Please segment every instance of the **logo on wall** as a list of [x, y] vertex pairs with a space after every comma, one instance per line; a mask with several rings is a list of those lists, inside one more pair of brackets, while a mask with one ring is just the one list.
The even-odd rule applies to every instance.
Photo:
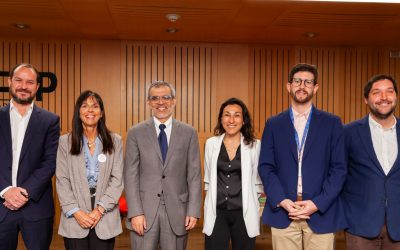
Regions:
[[[57, 78], [55, 74], [51, 72], [39, 72], [39, 77], [38, 82], [39, 86], [38, 90], [36, 94], [36, 100], [38, 101], [42, 101], [43, 99], [43, 93], [50, 93], [56, 90], [57, 84]], [[1, 86], [0, 87], [0, 92], [7, 93], [9, 92], [9, 87]], [[10, 72], [6, 71], [0, 71], [0, 77], [8, 77]], [[7, 104], [5, 103], [9, 101], [9, 99], [0, 98], [0, 106], [6, 105]], [[45, 87], [43, 85], [43, 78], [48, 78], [49, 80], [49, 86]]]

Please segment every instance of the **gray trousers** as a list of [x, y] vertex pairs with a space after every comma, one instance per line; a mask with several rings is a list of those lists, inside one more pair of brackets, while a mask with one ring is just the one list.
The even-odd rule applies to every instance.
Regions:
[[155, 250], [159, 249], [164, 250], [185, 250], [187, 243], [187, 234], [180, 236], [176, 235], [173, 231], [170, 225], [165, 205], [160, 203], [153, 225], [146, 225], [151, 226], [150, 230], [144, 233], [144, 236], [140, 236], [132, 230], [130, 234], [131, 244], [131, 250]]

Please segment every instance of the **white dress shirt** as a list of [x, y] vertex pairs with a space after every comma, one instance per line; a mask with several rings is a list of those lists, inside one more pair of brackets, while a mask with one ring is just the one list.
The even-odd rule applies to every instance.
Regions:
[[397, 137], [396, 128], [397, 121], [395, 117], [393, 117], [394, 121], [395, 121], [392, 127], [385, 129], [369, 115], [369, 123], [374, 150], [379, 162], [383, 169], [386, 175], [388, 174], [392, 167], [397, 157], [398, 153]]
[[[293, 118], [293, 124], [298, 136], [299, 144], [301, 144], [305, 128], [312, 106], [310, 106], [305, 112], [301, 113], [298, 113], [292, 106]], [[302, 195], [302, 178], [300, 165], [299, 167], [297, 190], [298, 195]], [[305, 137], [300, 153], [298, 152], [299, 161], [302, 161], [302, 157], [304, 149], [306, 139]]]
[[[171, 135], [172, 127], [172, 115], [167, 121], [163, 123], [166, 127], [164, 130], [166, 134], [167, 138], [167, 142], [169, 146], [169, 144]], [[157, 136], [158, 138], [160, 132], [159, 125], [162, 123], [155, 117], [153, 117], [156, 131], [157, 132]]]
[[26, 130], [32, 113], [33, 107], [33, 101], [30, 106], [27, 110], [24, 116], [21, 115], [16, 107], [13, 103], [13, 101], [11, 98], [10, 105], [10, 121], [12, 141], [12, 186], [7, 187], [0, 192], [0, 196], [3, 197], [4, 193], [9, 189], [17, 186], [17, 178], [19, 163], [20, 155], [25, 135]]

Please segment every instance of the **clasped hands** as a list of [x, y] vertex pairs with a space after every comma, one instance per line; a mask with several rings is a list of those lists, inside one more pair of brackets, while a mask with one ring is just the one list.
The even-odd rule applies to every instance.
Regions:
[[313, 201], [309, 200], [299, 201], [294, 202], [289, 199], [284, 199], [279, 205], [287, 211], [290, 219], [293, 220], [310, 219], [310, 216], [318, 210], [316, 206]]
[[80, 226], [85, 229], [93, 229], [98, 223], [102, 217], [105, 211], [103, 207], [99, 206], [95, 207], [91, 212], [87, 213], [81, 210], [79, 210], [73, 214], [73, 216]]
[[5, 201], [4, 200], [3, 205], [7, 208], [11, 210], [17, 210], [24, 206], [28, 201], [29, 200], [29, 196], [27, 190], [23, 188], [19, 187], [12, 187], [4, 193], [4, 197]]

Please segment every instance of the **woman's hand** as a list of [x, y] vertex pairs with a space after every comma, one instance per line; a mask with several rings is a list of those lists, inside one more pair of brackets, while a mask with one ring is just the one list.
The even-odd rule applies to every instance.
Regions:
[[92, 230], [97, 224], [100, 220], [104, 214], [105, 211], [103, 207], [99, 206], [98, 206], [92, 210], [89, 214], [89, 215], [94, 221], [91, 227]]
[[78, 223], [82, 228], [87, 229], [92, 228], [92, 227], [95, 222], [95, 220], [90, 216], [88, 214], [81, 210], [79, 210], [73, 214], [73, 216]]

